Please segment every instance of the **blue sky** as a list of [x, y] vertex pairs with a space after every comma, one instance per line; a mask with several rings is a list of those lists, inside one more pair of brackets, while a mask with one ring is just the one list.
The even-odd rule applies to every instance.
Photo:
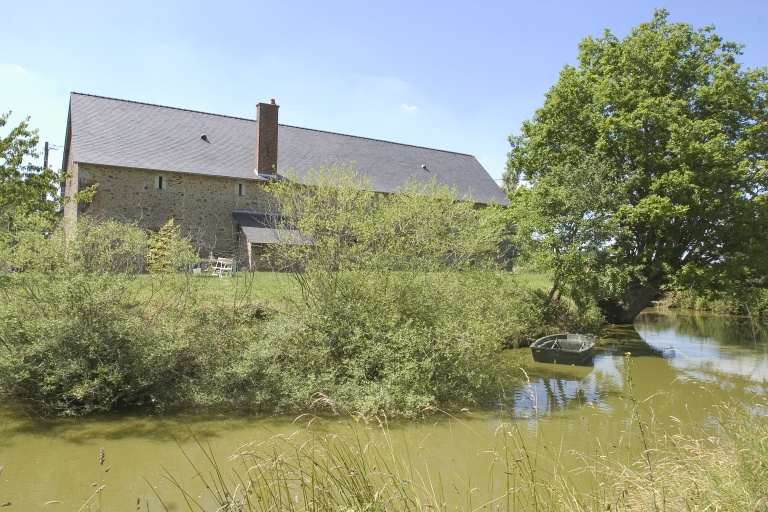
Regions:
[[[473, 154], [496, 180], [504, 173], [509, 134], [518, 133], [522, 121], [531, 117], [565, 64], [576, 64], [577, 44], [588, 35], [600, 36], [606, 28], [621, 37], [638, 24], [651, 19], [655, 7], [667, 8], [672, 22], [684, 21], [698, 28], [712, 23], [723, 39], [746, 44], [742, 61], [746, 67], [768, 66], [768, 0], [576, 1], [338, 1], [143, 1], [69, 1], [0, 0], [0, 112], [13, 111], [9, 125], [29, 116], [42, 141], [60, 145], [64, 142], [69, 95], [72, 91], [254, 119], [256, 103], [274, 98], [280, 106], [280, 123]], [[50, 153], [51, 166], [60, 167], [62, 151]]]

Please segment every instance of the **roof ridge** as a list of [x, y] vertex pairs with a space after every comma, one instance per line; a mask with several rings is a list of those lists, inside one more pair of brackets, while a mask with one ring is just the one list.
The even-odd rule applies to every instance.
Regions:
[[[335, 135], [386, 143], [396, 145], [446, 153], [472, 157], [473, 155], [465, 153], [428, 147], [363, 136], [348, 134], [326, 130], [322, 130], [279, 123], [279, 126]], [[176, 107], [132, 100], [123, 99], [106, 96], [83, 93], [72, 91], [71, 94], [128, 103], [169, 109], [173, 110], [233, 119], [246, 121], [255, 122], [255, 119], [214, 113]]]
[[336, 132], [295, 126], [280, 123], [281, 126], [329, 134], [355, 138], [397, 145], [440, 152], [473, 157], [474, 155], [459, 152], [416, 145], [374, 138]]
[[255, 122], [255, 119], [243, 118], [241, 117], [215, 113], [183, 108], [138, 101], [91, 94], [72, 91], [71, 94], [103, 99], [141, 105], [163, 108], [179, 111], [201, 114], [219, 117]]

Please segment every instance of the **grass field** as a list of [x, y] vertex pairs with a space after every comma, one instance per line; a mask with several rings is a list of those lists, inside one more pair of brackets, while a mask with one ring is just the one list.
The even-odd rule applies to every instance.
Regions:
[[[137, 286], [151, 291], [153, 282], [166, 284], [168, 279], [172, 281], [178, 286], [192, 286], [200, 293], [200, 297], [212, 301], [227, 301], [235, 297], [246, 300], [265, 300], [276, 304], [282, 299], [293, 297], [299, 292], [297, 282], [289, 273], [269, 272], [239, 272], [231, 276], [219, 277], [208, 274], [165, 274], [155, 275], [145, 274], [137, 276]], [[542, 273], [520, 272], [516, 271], [506, 277], [529, 289], [548, 292], [551, 286], [551, 276]]]
[[552, 283], [552, 279], [551, 275], [544, 273], [539, 273], [529, 272], [522, 270], [524, 271], [515, 271], [513, 274], [518, 283], [530, 289], [547, 292], [551, 289]]

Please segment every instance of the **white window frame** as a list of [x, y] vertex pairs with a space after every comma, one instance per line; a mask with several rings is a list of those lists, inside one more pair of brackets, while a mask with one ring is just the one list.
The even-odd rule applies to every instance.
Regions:
[[157, 175], [154, 181], [155, 189], [167, 189], [168, 187], [168, 181], [166, 176], [162, 175]]
[[235, 194], [239, 197], [244, 197], [246, 194], [246, 188], [244, 183], [237, 183], [235, 186]]

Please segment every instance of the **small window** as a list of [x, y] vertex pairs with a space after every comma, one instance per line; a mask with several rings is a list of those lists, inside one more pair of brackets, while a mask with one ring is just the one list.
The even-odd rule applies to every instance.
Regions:
[[160, 175], [161, 176], [156, 176], [155, 181], [155, 188], [158, 189], [166, 189], [167, 187], [167, 183], [164, 176]]
[[236, 192], [237, 196], [244, 196], [245, 194], [245, 189], [244, 184], [240, 183], [239, 182], [236, 186]]

